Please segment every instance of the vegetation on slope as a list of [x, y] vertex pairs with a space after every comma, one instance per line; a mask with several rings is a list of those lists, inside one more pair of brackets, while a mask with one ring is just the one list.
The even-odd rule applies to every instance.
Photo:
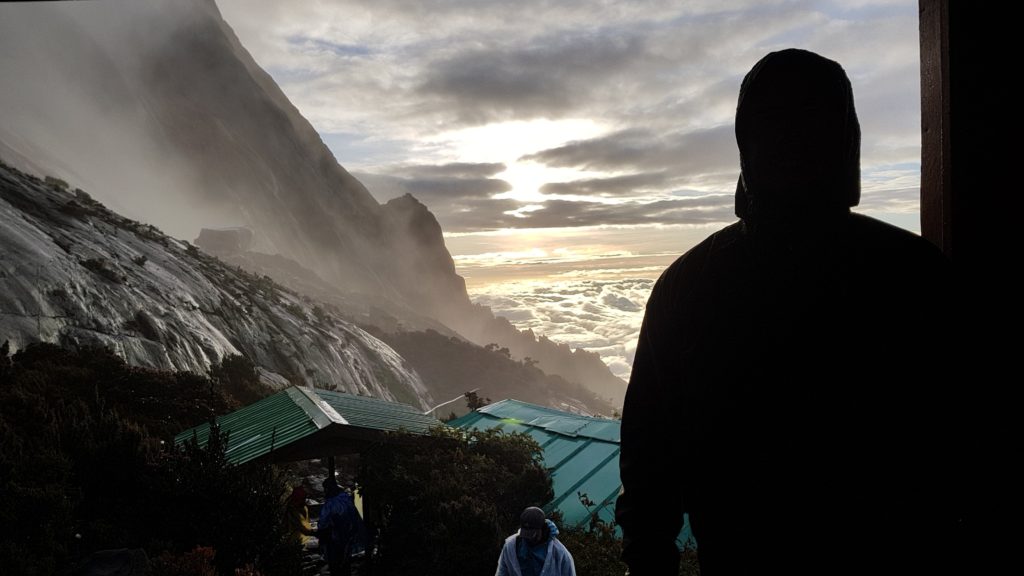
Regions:
[[397, 576], [411, 574], [452, 575], [493, 573], [503, 540], [517, 529], [521, 511], [528, 505], [542, 505], [553, 498], [551, 480], [543, 465], [541, 448], [531, 437], [521, 434], [505, 434], [498, 431], [464, 431], [448, 428], [436, 428], [430, 436], [395, 435], [393, 442], [379, 446], [363, 455], [359, 483], [368, 502], [386, 502], [378, 512], [380, 555], [375, 560], [372, 573]]
[[[512, 359], [508, 349], [493, 344], [481, 347], [456, 337], [449, 337], [429, 329], [425, 331], [388, 333], [370, 328], [371, 332], [398, 352], [417, 372], [438, 400], [453, 398], [465, 392], [479, 388], [478, 396], [497, 400], [509, 398], [564, 409], [563, 404], [584, 408], [591, 413], [612, 416], [616, 409], [583, 386], [546, 373], [536, 366], [536, 362], [529, 358], [519, 361]], [[452, 408], [444, 408], [444, 414]]]
[[266, 574], [294, 574], [299, 559], [297, 546], [288, 545], [283, 518], [286, 486], [281, 471], [266, 465], [235, 467], [227, 464], [222, 446], [215, 440], [207, 450], [190, 444], [176, 449], [171, 442], [173, 434], [238, 405], [237, 396], [250, 395], [259, 382], [235, 378], [245, 373], [244, 361], [234, 360], [222, 368], [217, 382], [192, 373], [166, 372], [128, 366], [112, 352], [99, 348], [75, 351], [39, 343], [10, 356], [6, 342], [0, 349], [0, 564], [8, 574], [62, 574], [94, 551], [115, 548], [144, 548], [151, 559], [163, 556], [165, 564], [201, 545], [210, 549], [218, 572], [231, 575], [236, 568], [252, 565]]

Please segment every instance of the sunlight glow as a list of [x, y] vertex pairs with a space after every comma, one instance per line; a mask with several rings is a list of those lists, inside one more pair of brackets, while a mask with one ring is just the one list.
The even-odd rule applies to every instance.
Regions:
[[591, 119], [571, 119], [557, 120], [537, 119], [526, 121], [508, 121], [444, 132], [431, 139], [430, 144], [446, 150], [456, 162], [500, 162], [506, 164], [506, 170], [494, 177], [509, 182], [513, 189], [494, 197], [500, 199], [511, 199], [523, 202], [541, 202], [546, 198], [538, 190], [546, 183], [573, 180], [598, 174], [577, 169], [555, 168], [540, 163], [520, 160], [523, 156], [542, 150], [557, 147], [572, 141], [594, 138], [610, 131], [610, 127]]
[[524, 155], [542, 150], [559, 146], [570, 141], [594, 138], [608, 131], [607, 127], [592, 119], [571, 119], [557, 120], [537, 119], [526, 121], [508, 121], [443, 132], [434, 137], [430, 141], [447, 145], [461, 161], [473, 162], [513, 161]]

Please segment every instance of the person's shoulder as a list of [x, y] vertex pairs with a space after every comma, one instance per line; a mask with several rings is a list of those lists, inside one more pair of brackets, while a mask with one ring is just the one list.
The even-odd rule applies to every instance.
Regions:
[[551, 538], [553, 548], [558, 551], [559, 554], [567, 557], [572, 558], [571, 554], [567, 548], [557, 537]]
[[895, 260], [913, 259], [919, 262], [936, 266], [942, 266], [946, 260], [939, 248], [921, 236], [899, 227], [865, 215], [851, 212], [850, 219], [851, 229], [857, 246], [866, 251], [885, 256]]
[[742, 237], [742, 222], [736, 222], [712, 234], [679, 257], [662, 273], [657, 282], [655, 288], [655, 293], [680, 294], [691, 289], [699, 278], [703, 276], [709, 264], [715, 259], [732, 250]]
[[552, 553], [560, 568], [561, 572], [558, 572], [562, 575], [575, 575], [575, 564], [573, 556], [560, 540], [556, 538], [552, 538], [553, 545], [552, 549]]

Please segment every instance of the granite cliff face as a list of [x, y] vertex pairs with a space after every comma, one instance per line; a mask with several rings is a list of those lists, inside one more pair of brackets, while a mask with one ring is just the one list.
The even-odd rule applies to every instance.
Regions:
[[0, 160], [36, 175], [53, 175], [87, 191], [120, 215], [156, 226], [176, 238], [197, 239], [201, 229], [245, 228], [253, 233], [242, 253], [223, 258], [233, 264], [268, 275], [315, 299], [336, 305], [351, 318], [386, 329], [431, 329], [458, 334], [482, 346], [492, 342], [509, 347], [514, 357], [536, 359], [545, 371], [585, 385], [604, 397], [620, 400], [625, 387], [594, 354], [573, 350], [516, 329], [484, 308], [472, 305], [433, 215], [411, 195], [380, 204], [334, 157], [314, 129], [246, 51], [211, 0], [100, 0], [91, 2], [0, 4], [0, 76], [7, 79], [0, 86]]
[[127, 216], [152, 223], [178, 237], [195, 238], [201, 227], [245, 226], [256, 232], [253, 248], [290, 257], [343, 289], [370, 294], [437, 316], [452, 306], [469, 305], [463, 281], [456, 274], [435, 219], [427, 210], [404, 201], [381, 205], [336, 160], [315, 131], [241, 45], [211, 0], [181, 0], [173, 2], [92, 2], [85, 6], [3, 6], [0, 27], [0, 70], [15, 82], [4, 82], [0, 95], [5, 111], [0, 121], [0, 157], [13, 166], [58, 176], [97, 195], [98, 199]]
[[432, 398], [420, 378], [393, 349], [345, 319], [337, 310], [314, 302], [264, 277], [250, 274], [203, 253], [190, 244], [166, 236], [155, 227], [120, 216], [81, 191], [70, 192], [60, 183], [43, 181], [0, 164], [0, 335], [16, 350], [33, 341], [50, 341], [72, 346], [99, 345], [110, 347], [132, 364], [202, 373], [228, 355], [243, 354], [260, 367], [263, 380], [278, 388], [292, 383], [327, 387], [429, 407]]

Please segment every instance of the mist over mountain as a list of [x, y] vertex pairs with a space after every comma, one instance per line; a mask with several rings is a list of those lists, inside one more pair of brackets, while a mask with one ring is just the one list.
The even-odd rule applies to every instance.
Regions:
[[313, 129], [244, 50], [209, 0], [187, 0], [180, 2], [98, 2], [79, 5], [5, 7], [2, 45], [5, 77], [19, 80], [5, 85], [3, 100], [6, 112], [0, 134], [14, 164], [40, 167], [95, 193], [100, 200], [181, 237], [194, 238], [201, 226], [247, 225], [256, 232], [255, 245], [268, 252], [285, 254], [349, 289], [377, 293], [435, 314], [466, 295], [443, 244], [409, 241], [409, 212], [376, 203], [364, 187], [338, 164]]
[[429, 407], [433, 398], [415, 371], [390, 347], [335, 313], [271, 281], [225, 264], [190, 245], [162, 234], [157, 228], [115, 214], [82, 191], [70, 192], [60, 183], [48, 183], [0, 164], [0, 286], [0, 340], [8, 340], [15, 351], [34, 341], [48, 341], [76, 347], [99, 345], [109, 347], [130, 363], [168, 370], [186, 370], [202, 374], [231, 354], [244, 355], [260, 367], [262, 380], [275, 387], [302, 384], [333, 388]]
[[250, 257], [237, 262], [281, 281], [286, 260], [314, 274], [318, 299], [349, 307], [345, 312], [379, 320], [375, 325], [437, 330], [436, 321], [479, 345], [495, 342], [510, 349], [514, 356], [534, 358], [544, 370], [591, 387], [601, 395], [620, 401], [625, 385], [608, 371], [597, 355], [574, 351], [520, 331], [482, 307], [472, 305], [443, 240], [441, 227], [425, 206], [409, 195], [378, 204], [363, 185], [339, 164], [315, 131], [241, 45], [212, 0], [183, 0], [172, 2], [102, 0], [98, 2], [0, 5], [0, 107], [0, 159], [35, 174], [52, 174], [88, 191], [118, 213], [156, 226], [179, 238], [196, 238], [202, 228], [245, 227], [253, 232]]

